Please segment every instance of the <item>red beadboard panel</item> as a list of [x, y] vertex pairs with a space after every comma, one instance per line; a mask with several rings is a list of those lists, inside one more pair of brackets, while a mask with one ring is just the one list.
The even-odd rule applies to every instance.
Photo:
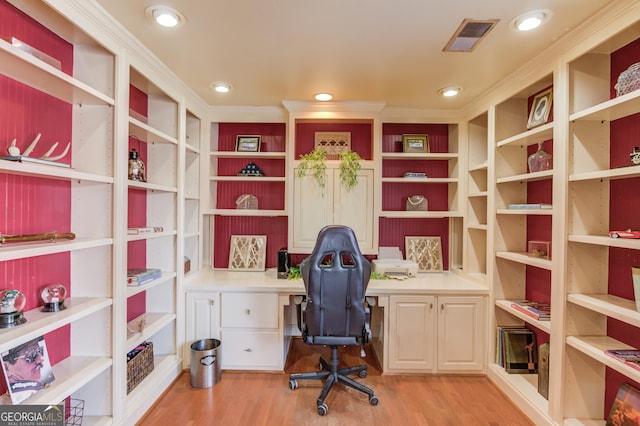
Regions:
[[224, 209], [236, 209], [236, 199], [243, 194], [254, 194], [258, 199], [258, 207], [262, 210], [284, 210], [285, 186], [284, 182], [260, 182], [260, 178], [256, 176], [256, 182], [218, 182], [217, 199], [217, 208]]
[[148, 117], [148, 97], [146, 93], [132, 85], [130, 85], [129, 98], [129, 108], [139, 114], [145, 117]]
[[146, 190], [136, 189], [128, 189], [128, 227], [138, 227], [153, 226], [153, 224], [146, 224], [146, 217], [147, 197]]
[[37, 49], [61, 62], [61, 70], [67, 74], [72, 75], [73, 69], [73, 46], [40, 24], [35, 20], [10, 4], [5, 0], [0, 0], [0, 37], [14, 37]]
[[[265, 177], [285, 177], [285, 160], [283, 159], [247, 158], [218, 158], [218, 170], [217, 174], [220, 176], [235, 176], [251, 162], [255, 163], [264, 173]], [[256, 176], [256, 181], [261, 178]]]
[[424, 134], [428, 135], [429, 147], [431, 153], [449, 153], [449, 124], [430, 124], [408, 123], [383, 123], [382, 135], [382, 152], [403, 152], [403, 134]]
[[242, 135], [261, 135], [260, 152], [286, 152], [286, 123], [219, 123], [218, 128], [218, 151], [235, 151], [236, 146], [237, 136]]
[[146, 312], [146, 292], [141, 292], [127, 299], [127, 322], [131, 321], [138, 317]]
[[228, 268], [230, 242], [232, 235], [267, 235], [266, 258], [266, 268], [270, 268], [277, 267], [277, 251], [287, 247], [287, 228], [288, 226], [287, 217], [248, 217], [226, 216], [215, 216], [215, 225], [213, 231], [215, 248], [213, 264], [214, 268]]
[[442, 244], [443, 266], [445, 270], [449, 270], [448, 255], [449, 218], [430, 219], [411, 219], [389, 218], [380, 218], [379, 229], [379, 247], [399, 247], [403, 254], [403, 258], [406, 258], [405, 247], [405, 236], [440, 236]]
[[434, 183], [430, 184], [420, 183], [391, 183], [387, 182], [382, 184], [383, 199], [382, 200], [382, 209], [385, 211], [404, 211], [406, 207], [407, 198], [413, 195], [423, 195], [428, 201], [428, 211], [444, 211], [448, 210], [448, 199], [449, 193], [448, 184], [444, 183]]
[[315, 143], [315, 132], [351, 132], [351, 151], [357, 152], [363, 160], [372, 160], [373, 152], [372, 139], [373, 141], [373, 130], [372, 123], [352, 122], [308, 122], [305, 121], [296, 123], [295, 159], [299, 159], [300, 155], [306, 154], [313, 151]]
[[449, 177], [449, 169], [448, 160], [383, 160], [382, 176], [392, 178], [399, 177], [403, 177], [406, 172], [421, 172], [426, 173], [427, 177], [432, 178], [444, 178]]

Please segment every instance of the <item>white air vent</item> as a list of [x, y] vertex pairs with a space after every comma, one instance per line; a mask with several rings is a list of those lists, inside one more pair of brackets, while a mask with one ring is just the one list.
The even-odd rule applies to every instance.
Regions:
[[500, 20], [481, 20], [465, 19], [458, 28], [443, 50], [444, 51], [461, 52], [471, 52], [499, 21]]

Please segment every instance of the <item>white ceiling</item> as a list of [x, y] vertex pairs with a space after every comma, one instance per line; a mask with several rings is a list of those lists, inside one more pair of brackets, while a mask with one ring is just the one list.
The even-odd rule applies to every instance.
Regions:
[[[388, 106], [445, 109], [462, 107], [596, 12], [614, 0], [269, 0], [96, 0], [211, 106], [279, 106], [283, 100], [311, 100], [315, 92], [326, 91], [333, 93], [336, 101], [353, 100], [384, 101]], [[472, 53], [447, 53], [442, 50], [464, 18], [479, 19], [500, 19], [499, 23]], [[186, 18], [186, 24], [172, 29], [160, 28], [145, 16], [146, 7], [159, 4], [167, 5], [181, 12]], [[530, 33], [518, 33], [510, 28], [510, 21], [526, 11], [549, 8], [553, 13], [552, 20]], [[438, 89], [450, 85], [461, 85], [465, 90], [456, 98], [442, 98], [437, 93]], [[209, 85], [219, 79], [231, 83], [235, 89], [227, 94], [214, 94]]]

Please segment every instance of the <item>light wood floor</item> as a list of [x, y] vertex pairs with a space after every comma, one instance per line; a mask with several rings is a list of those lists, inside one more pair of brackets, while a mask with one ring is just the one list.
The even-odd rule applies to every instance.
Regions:
[[[222, 380], [211, 388], [197, 389], [190, 387], [190, 372], [183, 373], [140, 422], [139, 426], [174, 425], [186, 426], [219, 425], [229, 426], [238, 425], [340, 425], [401, 425], [405, 426], [422, 425], [491, 425], [528, 426], [533, 424], [486, 377], [470, 376], [397, 375], [380, 375], [379, 367], [369, 359], [369, 376], [357, 380], [374, 389], [379, 400], [378, 406], [371, 406], [366, 395], [340, 385], [335, 386], [327, 398], [328, 412], [324, 417], [316, 413], [316, 401], [322, 385], [320, 381], [300, 381], [298, 390], [293, 391], [288, 388], [288, 373], [314, 370], [318, 364], [318, 351], [327, 356], [326, 347], [298, 354], [295, 362], [288, 362], [284, 373], [222, 371]], [[352, 365], [362, 361], [354, 355], [342, 357]]]

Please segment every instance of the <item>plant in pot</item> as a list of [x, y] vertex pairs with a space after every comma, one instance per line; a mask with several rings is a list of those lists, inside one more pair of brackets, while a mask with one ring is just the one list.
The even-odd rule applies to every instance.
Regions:
[[[327, 154], [325, 149], [317, 148], [309, 153], [300, 156], [300, 162], [297, 168], [297, 177], [303, 177], [310, 173], [314, 178], [319, 187], [323, 190], [326, 184]], [[358, 182], [358, 173], [361, 168], [361, 158], [356, 152], [350, 151], [341, 151], [339, 154], [339, 176], [341, 184], [349, 191], [357, 186]]]

